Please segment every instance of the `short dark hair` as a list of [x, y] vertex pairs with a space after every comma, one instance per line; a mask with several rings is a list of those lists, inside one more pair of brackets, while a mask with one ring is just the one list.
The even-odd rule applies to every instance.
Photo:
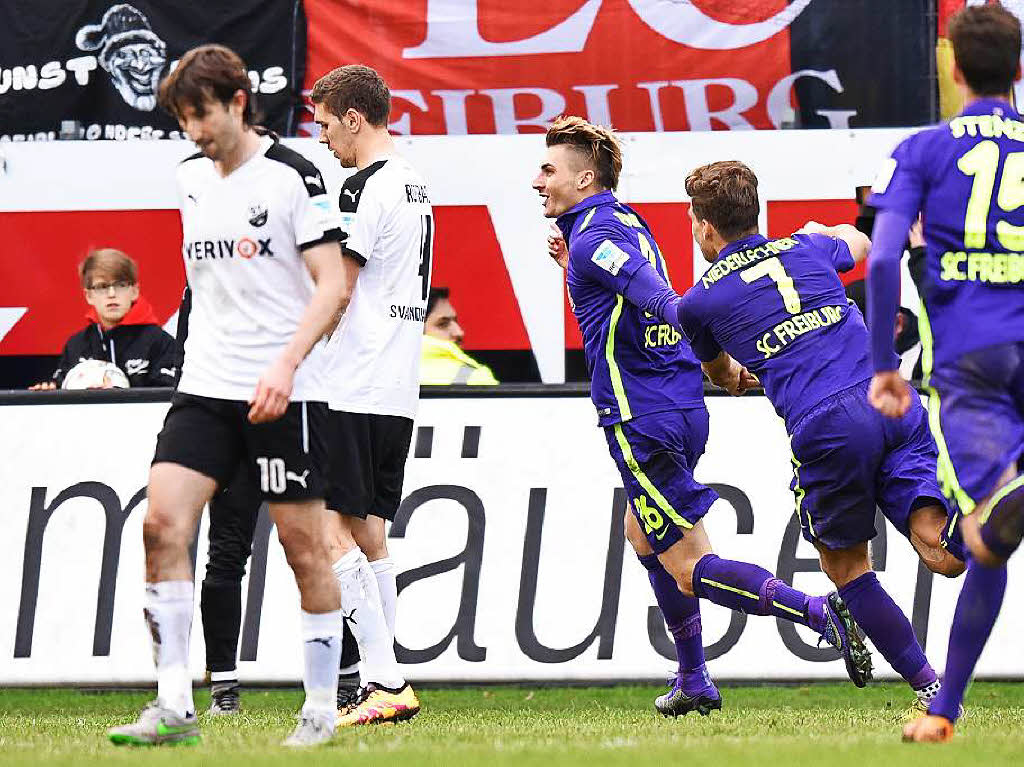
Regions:
[[964, 8], [949, 21], [948, 32], [953, 49], [955, 61], [971, 91], [980, 96], [999, 96], [1010, 91], [1018, 73], [1021, 48], [1021, 26], [1019, 20], [1010, 12], [998, 4]]
[[760, 208], [757, 189], [758, 183], [757, 177], [747, 165], [738, 161], [719, 161], [696, 168], [685, 180], [685, 190], [691, 198], [691, 207], [696, 219], [709, 221], [723, 238], [729, 242], [757, 229]]
[[441, 300], [449, 300], [450, 292], [449, 288], [445, 287], [431, 287], [428, 295], [425, 318], [429, 316], [437, 304]]
[[605, 189], [616, 190], [622, 166], [622, 151], [620, 142], [611, 128], [593, 124], [577, 116], [561, 116], [555, 120], [548, 130], [546, 136], [546, 146], [566, 145], [573, 149], [592, 166], [599, 184]]
[[313, 104], [323, 103], [332, 114], [341, 117], [348, 109], [353, 109], [363, 115], [369, 124], [377, 128], [385, 127], [390, 113], [390, 91], [386, 83], [374, 69], [361, 65], [345, 65], [334, 69], [317, 80], [310, 94], [310, 99]]
[[130, 256], [119, 250], [112, 248], [92, 249], [79, 265], [78, 269], [82, 287], [87, 289], [91, 287], [94, 275], [100, 275], [107, 280], [117, 282], [124, 282], [134, 285], [138, 283], [138, 268], [136, 263]]
[[191, 107], [200, 118], [204, 115], [206, 101], [212, 99], [225, 104], [230, 103], [237, 91], [242, 90], [247, 97], [243, 118], [246, 125], [253, 125], [257, 119], [255, 98], [245, 62], [237, 53], [224, 45], [209, 44], [196, 47], [186, 52], [174, 70], [161, 82], [159, 90], [159, 104], [180, 121], [184, 107]]

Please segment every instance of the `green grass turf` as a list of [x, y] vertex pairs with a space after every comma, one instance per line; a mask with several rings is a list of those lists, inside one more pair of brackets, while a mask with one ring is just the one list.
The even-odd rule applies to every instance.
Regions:
[[[650, 706], [659, 687], [546, 688], [503, 687], [421, 691], [424, 710], [413, 722], [342, 731], [327, 747], [297, 753], [278, 746], [290, 729], [301, 697], [298, 691], [245, 691], [242, 716], [204, 721], [202, 745], [143, 749], [111, 746], [104, 735], [105, 728], [131, 720], [153, 693], [14, 689], [0, 690], [0, 763], [93, 764], [241, 765], [288, 763], [363, 765], [551, 765], [709, 765], [756, 764], [762, 767], [818, 764], [828, 767], [878, 765], [957, 765], [1024, 764], [1024, 684], [978, 683], [970, 691], [969, 712], [951, 745], [912, 746], [899, 743], [899, 730], [910, 696], [904, 686], [886, 682], [860, 691], [848, 685], [826, 684], [797, 687], [723, 687], [725, 709], [706, 718], [691, 715], [675, 720], [662, 719]], [[195, 701], [200, 708], [208, 704], [208, 694], [199, 692]]]

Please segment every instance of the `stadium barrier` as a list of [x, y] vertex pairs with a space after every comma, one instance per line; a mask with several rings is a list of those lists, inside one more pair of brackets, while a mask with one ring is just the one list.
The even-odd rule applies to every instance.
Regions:
[[[404, 502], [390, 531], [389, 547], [401, 573], [396, 647], [410, 679], [448, 682], [657, 679], [672, 671], [672, 648], [643, 571], [622, 537], [624, 496], [584, 386], [501, 386], [481, 391], [470, 386], [424, 391], [407, 467]], [[5, 534], [0, 541], [0, 577], [7, 585], [0, 607], [0, 685], [60, 684], [125, 685], [152, 683], [155, 674], [142, 614], [143, 555], [141, 537], [147, 467], [170, 394], [167, 390], [113, 392], [0, 392], [0, 513]], [[790, 452], [784, 428], [765, 398], [751, 394], [742, 398], [708, 397], [712, 434], [696, 476], [715, 486], [722, 498], [706, 519], [718, 553], [756, 562], [811, 593], [830, 590], [811, 546], [800, 538], [789, 490]], [[264, 510], [246, 583], [239, 674], [248, 683], [288, 683], [300, 679], [298, 592]], [[701, 609], [711, 672], [719, 679], [774, 680], [843, 678], [845, 672], [834, 651], [818, 648], [810, 633], [785, 621], [747, 617], [707, 604]], [[911, 618], [934, 663], [941, 666], [959, 582], [934, 578], [919, 565], [908, 542], [881, 524], [872, 552], [883, 582]], [[1021, 631], [1011, 611], [997, 627], [979, 667], [980, 676], [1024, 677], [1024, 662], [1012, 639]], [[204, 654], [198, 607], [193, 625], [192, 669], [197, 680], [203, 674]], [[204, 572], [207, 523], [204, 517], [195, 559], [197, 580]], [[891, 669], [876, 655], [877, 676], [893, 676]], [[1010, 600], [1021, 579], [1011, 577]]]

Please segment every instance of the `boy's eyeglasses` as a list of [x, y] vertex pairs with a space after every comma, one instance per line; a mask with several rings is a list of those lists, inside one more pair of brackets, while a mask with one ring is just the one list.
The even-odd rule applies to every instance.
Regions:
[[112, 289], [116, 292], [123, 292], [133, 287], [133, 283], [122, 281], [116, 281], [118, 282], [106, 283], [96, 283], [87, 288], [87, 290], [93, 293], [103, 293]]

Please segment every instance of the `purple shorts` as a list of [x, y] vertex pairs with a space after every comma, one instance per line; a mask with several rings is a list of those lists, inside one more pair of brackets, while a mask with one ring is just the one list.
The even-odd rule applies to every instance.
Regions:
[[939, 476], [947, 496], [955, 500], [964, 514], [971, 513], [975, 505], [993, 492], [1006, 468], [1019, 463], [1024, 451], [1024, 343], [990, 347], [965, 354], [952, 363], [933, 371], [928, 381], [930, 426], [940, 451]]
[[[868, 380], [818, 402], [797, 424], [791, 436], [794, 476], [791, 486], [796, 502], [796, 510], [805, 539], [833, 550], [847, 548], [875, 537], [875, 509], [879, 509], [901, 534], [908, 538], [910, 513], [923, 506], [937, 505], [949, 510], [936, 477], [937, 449], [928, 429], [926, 410], [916, 397], [909, 412], [899, 420], [883, 417], [867, 402]], [[943, 538], [953, 554], [962, 558], [961, 549], [952, 513]]]
[[630, 507], [654, 552], [660, 554], [682, 538], [685, 532], [704, 516], [718, 497], [715, 491], [697, 482], [693, 476], [694, 467], [704, 451], [709, 431], [709, 415], [705, 407], [642, 415], [628, 421], [604, 427], [611, 455], [621, 475]]

